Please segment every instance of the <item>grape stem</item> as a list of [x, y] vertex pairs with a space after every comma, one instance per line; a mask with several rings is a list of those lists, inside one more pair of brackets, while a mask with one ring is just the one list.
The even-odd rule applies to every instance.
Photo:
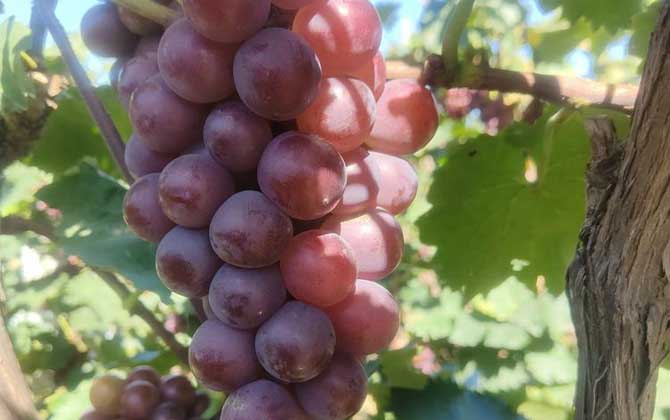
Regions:
[[461, 36], [466, 26], [474, 5], [474, 0], [461, 0], [456, 5], [447, 18], [447, 24], [442, 43], [442, 59], [445, 70], [445, 75], [451, 77], [456, 74], [459, 65], [458, 58], [458, 49]]
[[124, 154], [125, 146], [115, 125], [102, 103], [96, 95], [95, 90], [87, 76], [85, 71], [75, 54], [64, 29], [54, 12], [56, 1], [52, 0], [40, 0], [39, 17], [49, 30], [63, 57], [78, 87], [90, 113], [100, 130], [107, 146], [114, 160], [127, 182], [132, 183], [133, 179], [124, 161]]
[[112, 0], [112, 2], [154, 22], [166, 27], [170, 25], [170, 24], [179, 17], [178, 13], [174, 10], [151, 0]]

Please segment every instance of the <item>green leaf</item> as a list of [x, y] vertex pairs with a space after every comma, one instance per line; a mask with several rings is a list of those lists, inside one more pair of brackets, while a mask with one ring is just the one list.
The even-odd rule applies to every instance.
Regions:
[[379, 361], [381, 369], [387, 380], [387, 384], [393, 387], [419, 390], [424, 388], [428, 382], [428, 377], [417, 370], [413, 364], [413, 358], [417, 355], [417, 351], [416, 347], [409, 347], [399, 350], [383, 352], [379, 357]]
[[525, 355], [525, 361], [529, 371], [537, 381], [547, 385], [566, 384], [577, 382], [577, 357], [563, 346], [556, 345], [550, 351], [541, 353], [537, 352], [532, 352]]
[[632, 17], [632, 27], [633, 33], [631, 37], [629, 50], [630, 54], [640, 57], [646, 58], [650, 40], [651, 34], [656, 24], [661, 11], [663, 1], [657, 1], [652, 4], [645, 10]]
[[642, 0], [540, 0], [540, 4], [546, 9], [554, 9], [562, 6], [562, 15], [573, 23], [583, 17], [590, 21], [595, 28], [605, 27], [609, 31], [613, 33], [630, 26], [630, 17], [637, 13], [642, 7]]
[[15, 162], [4, 170], [0, 179], [0, 187], [2, 190], [0, 197], [0, 215], [6, 215], [14, 212], [20, 204], [33, 199], [36, 191], [50, 180], [50, 176], [37, 168], [28, 166], [19, 162]]
[[577, 114], [557, 126], [546, 123], [550, 111], [532, 127], [518, 122], [495, 137], [483, 135], [465, 143], [451, 142], [446, 149], [447, 161], [437, 172], [428, 198], [434, 207], [418, 221], [422, 242], [438, 247], [433, 263], [443, 282], [453, 289], [464, 289], [467, 298], [492, 289], [503, 279], [513, 275], [532, 288], [539, 275], [544, 276], [549, 289], [556, 293], [564, 288], [564, 273], [574, 254], [578, 234], [585, 212], [584, 174], [589, 155], [588, 138], [581, 119]]
[[399, 292], [399, 299], [405, 309], [403, 319], [403, 326], [409, 333], [426, 340], [437, 340], [445, 338], [451, 333], [454, 322], [463, 310], [463, 295], [445, 288], [438, 299], [431, 297], [426, 287], [418, 281], [414, 280]]
[[92, 384], [92, 380], [83, 380], [75, 389], [71, 391], [64, 388], [59, 388], [54, 394], [49, 396], [45, 401], [47, 407], [51, 415], [49, 420], [70, 420], [78, 418], [92, 406], [89, 400], [89, 391]]
[[0, 112], [11, 112], [22, 111], [28, 109], [28, 98], [34, 97], [35, 92], [35, 88], [26, 71], [21, 57], [21, 53], [30, 48], [30, 32], [29, 28], [21, 24], [15, 22], [15, 18], [12, 16], [0, 23], [0, 46], [2, 49], [2, 57], [0, 63]]
[[518, 407], [518, 412], [530, 419], [555, 420], [568, 420], [571, 418], [570, 411], [562, 407], [551, 406], [545, 403], [532, 401], [526, 401]]
[[124, 223], [122, 215], [122, 205], [125, 189], [114, 180], [101, 173], [88, 164], [82, 164], [78, 170], [43, 188], [36, 196], [63, 213], [63, 220], [58, 226], [58, 243], [67, 253], [79, 256], [89, 265], [118, 272], [135, 283], [136, 288], [153, 291], [158, 294], [168, 303], [170, 294], [157, 277], [154, 267], [155, 253], [155, 246], [142, 241], [133, 234]]

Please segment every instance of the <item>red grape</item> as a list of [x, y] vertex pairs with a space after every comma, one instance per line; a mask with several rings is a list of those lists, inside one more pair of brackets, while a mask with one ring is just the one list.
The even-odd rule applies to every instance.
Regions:
[[157, 53], [161, 37], [160, 35], [154, 35], [142, 37], [138, 43], [136, 48], [134, 52], [134, 56], [138, 56], [143, 55], [149, 53]]
[[297, 9], [314, 4], [321, 3], [325, 2], [327, 0], [272, 0], [272, 3], [278, 7], [289, 10], [293, 10]]
[[223, 202], [235, 192], [234, 182], [229, 173], [208, 155], [189, 154], [179, 157], [166, 166], [160, 176], [160, 187], [159, 194], [161, 207], [167, 216], [176, 223], [184, 227], [197, 228], [204, 228], [208, 226], [216, 211]]
[[293, 232], [293, 226], [290, 218], [260, 192], [252, 191], [244, 191], [231, 196], [218, 210], [211, 221], [210, 230], [211, 243], [216, 253], [227, 263], [244, 268], [256, 268], [272, 265], [278, 261], [281, 253], [291, 239]]
[[128, 375], [126, 379], [126, 383], [131, 383], [138, 380], [143, 380], [152, 383], [155, 387], [160, 387], [161, 382], [161, 378], [157, 371], [153, 367], [149, 366], [138, 366], [131, 371]]
[[226, 400], [219, 420], [308, 420], [308, 418], [304, 413], [292, 396], [284, 387], [268, 380], [259, 380], [243, 387], [232, 393]]
[[288, 132], [274, 139], [265, 150], [258, 167], [258, 178], [260, 187], [264, 194], [292, 218], [303, 220], [317, 219], [331, 212], [342, 197], [346, 183], [346, 171], [343, 159], [331, 145], [314, 137], [296, 132]]
[[194, 417], [202, 415], [206, 412], [210, 405], [210, 397], [206, 393], [202, 392], [198, 392], [196, 395], [195, 401], [189, 414]]
[[388, 347], [398, 331], [400, 321], [399, 308], [392, 295], [382, 286], [374, 282], [363, 280], [357, 280], [354, 293], [338, 304], [326, 310], [336, 332], [338, 350], [357, 355], [364, 355], [376, 353]]
[[124, 390], [121, 399], [121, 414], [124, 418], [141, 420], [147, 418], [158, 405], [160, 402], [160, 394], [158, 390], [154, 385], [146, 381], [140, 380], [130, 383]]
[[272, 316], [285, 302], [287, 295], [282, 279], [281, 273], [277, 265], [253, 270], [237, 268], [229, 265], [224, 265], [218, 272], [212, 281], [209, 292], [210, 307], [217, 318], [231, 327], [243, 329], [255, 329]]
[[379, 193], [377, 197], [377, 205], [386, 210], [392, 214], [397, 215], [405, 211], [412, 203], [416, 196], [418, 188], [418, 178], [416, 172], [411, 164], [407, 161], [399, 157], [376, 152], [370, 152], [370, 154], [377, 165], [380, 172]]
[[120, 412], [121, 397], [125, 384], [124, 380], [112, 375], [105, 375], [95, 379], [92, 384], [89, 394], [89, 398], [93, 406], [98, 413], [103, 415], [114, 416]]
[[245, 331], [232, 328], [218, 321], [208, 320], [203, 323], [195, 333], [189, 351], [189, 360], [192, 371], [200, 383], [212, 390], [230, 392], [244, 385], [260, 378], [261, 370], [254, 348], [254, 331]]
[[235, 90], [233, 75], [233, 61], [238, 45], [232, 44], [221, 44], [205, 38], [196, 32], [186, 19], [180, 19], [172, 24], [165, 32], [161, 40], [158, 52], [158, 63], [161, 74], [166, 83], [176, 94], [189, 101], [197, 103], [210, 103], [225, 99], [233, 94]]
[[201, 140], [201, 135], [206, 115], [206, 108], [202, 106], [184, 100], [172, 92], [159, 75], [154, 75], [136, 88], [131, 98], [129, 109], [131, 121], [138, 135], [146, 142], [147, 146], [156, 151], [167, 153], [180, 153], [189, 146]]
[[132, 94], [138, 86], [159, 72], [157, 61], [157, 55], [154, 53], [148, 53], [135, 57], [131, 59], [124, 65], [119, 78], [117, 89], [121, 103], [128, 108]]
[[325, 230], [337, 233], [351, 246], [358, 262], [359, 278], [367, 280], [379, 280], [385, 277], [395, 270], [401, 260], [404, 249], [404, 240], [402, 231], [399, 225], [392, 215], [381, 209], [377, 209], [370, 212], [348, 218], [336, 216], [332, 216], [326, 219], [322, 227]]
[[433, 138], [438, 126], [438, 113], [435, 101], [430, 90], [413, 80], [405, 79], [397, 79], [387, 83], [383, 93], [377, 104], [377, 111], [375, 124], [367, 141], [368, 146], [381, 152], [398, 155], [412, 154], [424, 147]]
[[197, 30], [204, 36], [215, 41], [225, 43], [237, 43], [249, 38], [262, 28], [270, 13], [271, 0], [184, 0], [183, 5], [185, 14]]
[[271, 318], [260, 327], [256, 336], [255, 347], [259, 361], [266, 371], [279, 380], [286, 382], [303, 382], [314, 378], [326, 368], [334, 352], [335, 342], [335, 336], [332, 325], [328, 318], [323, 312], [316, 308], [298, 301], [292, 301], [287, 303]]
[[207, 295], [211, 281], [217, 271], [221, 267], [222, 263], [211, 248], [207, 230], [192, 230], [177, 226], [168, 233], [159, 244], [156, 254], [156, 267], [158, 275], [168, 289], [176, 293], [189, 298], [198, 298]]
[[333, 211], [334, 214], [341, 215], [351, 215], [376, 208], [377, 198], [380, 191], [381, 174], [376, 162], [371, 153], [363, 148], [359, 148], [343, 155], [346, 166], [347, 182], [342, 199]]
[[298, 126], [301, 131], [319, 136], [333, 145], [339, 153], [343, 153], [356, 149], [364, 143], [372, 128], [375, 116], [375, 100], [372, 93], [365, 83], [357, 79], [343, 78], [328, 78], [322, 81], [317, 97], [305, 111], [297, 117]]
[[96, 5], [90, 8], [84, 15], [81, 22], [81, 36], [83, 41], [87, 48], [97, 55], [104, 57], [122, 57], [129, 56], [133, 51], [139, 39], [124, 26], [119, 17], [116, 6], [110, 3]]
[[161, 397], [163, 401], [168, 401], [174, 403], [180, 407], [189, 408], [192, 406], [195, 401], [196, 397], [195, 389], [190, 381], [185, 377], [181, 375], [170, 375], [163, 378], [160, 388]]
[[475, 91], [468, 88], [453, 88], [446, 91], [445, 95], [444, 104], [445, 110], [449, 116], [454, 119], [462, 119], [472, 110], [474, 103], [474, 95]]
[[234, 64], [234, 79], [238, 94], [244, 103], [255, 113], [265, 118], [273, 120], [291, 120], [301, 113], [312, 103], [318, 92], [321, 75], [319, 62], [314, 52], [304, 40], [290, 31], [280, 28], [269, 28], [262, 31], [244, 43], [237, 52]]
[[237, 100], [232, 100], [217, 106], [209, 115], [204, 126], [204, 141], [212, 157], [223, 166], [232, 172], [247, 172], [255, 170], [266, 146], [273, 138], [270, 125], [267, 121], [253, 113], [241, 102]]
[[183, 407], [181, 407], [174, 403], [168, 401], [160, 404], [153, 412], [151, 416], [151, 420], [186, 420], [186, 413]]
[[376, 101], [380, 98], [384, 90], [386, 81], [386, 65], [382, 52], [377, 52], [373, 59], [354, 71], [347, 73], [347, 76], [355, 78], [365, 82], [372, 91]]
[[305, 38], [315, 51], [326, 74], [333, 74], [342, 75], [358, 69], [362, 63], [372, 59], [377, 52], [381, 43], [382, 35], [382, 27], [381, 20], [374, 6], [367, 0], [331, 0], [327, 2], [305, 7], [299, 10], [294, 21], [293, 30]]
[[159, 203], [159, 174], [149, 174], [137, 180], [130, 188], [126, 194], [123, 205], [124, 220], [129, 227], [136, 235], [145, 240], [151, 242], [159, 242], [175, 225], [164, 213]]
[[325, 307], [333, 305], [341, 301], [352, 293], [357, 275], [357, 267], [353, 251], [343, 239], [335, 234], [319, 230], [311, 230], [296, 236], [282, 255], [281, 264], [281, 272], [288, 290], [292, 296], [299, 300], [318, 307]]
[[348, 354], [336, 353], [333, 358], [328, 368], [317, 377], [307, 382], [295, 385], [295, 393], [298, 401], [308, 415], [315, 419], [324, 420], [335, 420], [348, 419], [360, 410], [367, 395], [367, 375], [361, 363], [354, 357]]
[[143, 140], [133, 133], [127, 143], [125, 149], [124, 160], [131, 174], [136, 178], [152, 173], [158, 173], [177, 156], [173, 154], [156, 152], [148, 148], [145, 144]]

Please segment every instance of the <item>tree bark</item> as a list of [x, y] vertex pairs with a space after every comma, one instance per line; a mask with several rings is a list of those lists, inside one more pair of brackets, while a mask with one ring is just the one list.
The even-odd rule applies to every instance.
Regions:
[[623, 146], [617, 144], [612, 124], [605, 120], [590, 121], [588, 127], [592, 137], [593, 157], [588, 172], [588, 209], [586, 222], [580, 236], [581, 244], [567, 275], [567, 287], [579, 346], [579, 373], [575, 399], [576, 419], [650, 420], [653, 416], [657, 375], [662, 360], [667, 356], [670, 342], [670, 227], [670, 81], [670, 26], [667, 3], [665, 4], [651, 42], [648, 58], [635, 108], [630, 138]]
[[33, 405], [31, 393], [25, 381], [4, 324], [4, 320], [0, 316], [0, 418], [10, 420], [38, 420], [39, 416]]

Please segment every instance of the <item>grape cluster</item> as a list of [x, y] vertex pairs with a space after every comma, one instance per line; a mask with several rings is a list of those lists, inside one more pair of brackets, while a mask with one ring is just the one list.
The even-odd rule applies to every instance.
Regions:
[[82, 415], [79, 420], [197, 420], [206, 412], [210, 405], [210, 400], [206, 393], [197, 392], [187, 377], [179, 375], [169, 375], [162, 377], [152, 368], [148, 366], [139, 366], [132, 370], [125, 380], [113, 375], [106, 374], [95, 379], [90, 389], [89, 398], [93, 408]]
[[[386, 81], [385, 61], [379, 50], [382, 34], [381, 18], [369, 0], [183, 0], [183, 16], [168, 27], [156, 43], [154, 36], [141, 38], [121, 70], [117, 85], [121, 101], [127, 106], [134, 130], [126, 149], [126, 163], [136, 179], [123, 201], [126, 224], [141, 238], [158, 244], [155, 268], [169, 290], [192, 299], [202, 298], [208, 318], [195, 332], [189, 351], [190, 367], [201, 385], [229, 394], [220, 419], [345, 419], [358, 412], [366, 395], [367, 379], [361, 360], [389, 346], [399, 327], [399, 307], [390, 293], [377, 282], [395, 271], [403, 255], [404, 236], [395, 216], [405, 211], [416, 196], [418, 179], [413, 166], [401, 157], [422, 149], [437, 131], [438, 115], [432, 92], [413, 79]], [[129, 51], [121, 46], [100, 48], [101, 39], [87, 39], [91, 31], [83, 31], [85, 43], [95, 52]], [[115, 36], [113, 41], [126, 44], [132, 35]]]

